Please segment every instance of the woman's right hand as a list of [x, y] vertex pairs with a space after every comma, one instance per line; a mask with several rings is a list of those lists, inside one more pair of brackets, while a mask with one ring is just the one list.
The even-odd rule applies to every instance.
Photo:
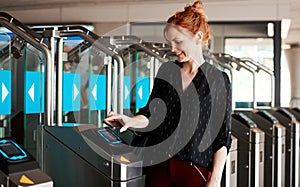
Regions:
[[104, 122], [110, 125], [111, 126], [121, 128], [120, 131], [120, 132], [124, 132], [125, 131], [129, 128], [144, 128], [148, 126], [149, 120], [143, 115], [138, 115], [131, 117], [121, 114], [115, 114], [112, 112], [111, 111], [108, 115], [108, 117], [104, 119]]
[[112, 112], [109, 112], [108, 116], [104, 120], [104, 122], [113, 127], [115, 127], [120, 128], [120, 132], [124, 132], [125, 131], [129, 128], [131, 123], [130, 122], [132, 119], [129, 117], [125, 115], [121, 114], [116, 114]]

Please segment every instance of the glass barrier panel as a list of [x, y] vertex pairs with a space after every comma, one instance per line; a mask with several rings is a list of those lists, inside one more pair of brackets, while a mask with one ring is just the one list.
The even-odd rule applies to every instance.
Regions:
[[[37, 131], [37, 125], [43, 124], [44, 120], [45, 86], [45, 75], [44, 71], [45, 67], [45, 55], [30, 44], [25, 44], [23, 51], [23, 55], [19, 62], [18, 66], [23, 65], [23, 71], [18, 70], [18, 83], [23, 83], [23, 100], [24, 106], [22, 111], [24, 112], [24, 122], [23, 126], [24, 130], [24, 140], [23, 144], [26, 149], [34, 156], [36, 155]], [[17, 93], [22, 93], [21, 91]]]
[[111, 64], [112, 58], [93, 46], [87, 47], [83, 47], [80, 45], [83, 40], [81, 39], [75, 40], [71, 37], [64, 41], [64, 51], [67, 57], [63, 62], [64, 66], [63, 79], [63, 95], [62, 99], [63, 123], [76, 123], [93, 124], [101, 128], [103, 119], [106, 117], [107, 111], [106, 112], [107, 104], [107, 71], [108, 64]]

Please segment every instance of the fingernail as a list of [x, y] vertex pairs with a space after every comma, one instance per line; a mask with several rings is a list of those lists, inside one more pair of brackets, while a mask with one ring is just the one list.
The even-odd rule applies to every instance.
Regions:
[[126, 129], [125, 128], [121, 128], [120, 131], [120, 133], [124, 132]]

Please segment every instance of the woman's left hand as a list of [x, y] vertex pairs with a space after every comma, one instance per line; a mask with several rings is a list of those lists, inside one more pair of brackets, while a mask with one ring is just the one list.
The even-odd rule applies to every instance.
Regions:
[[220, 187], [220, 181], [212, 178], [209, 178], [211, 179], [207, 182], [206, 187]]

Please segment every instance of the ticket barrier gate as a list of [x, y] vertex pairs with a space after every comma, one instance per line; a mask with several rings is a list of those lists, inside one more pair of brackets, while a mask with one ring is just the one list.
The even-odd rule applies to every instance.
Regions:
[[236, 137], [232, 136], [231, 135], [232, 140], [231, 147], [228, 154], [226, 161], [225, 167], [223, 172], [221, 184], [222, 187], [237, 187], [237, 177], [238, 169], [237, 171], [238, 157], [238, 140]]
[[238, 155], [237, 172], [238, 170], [237, 179], [237, 186], [260, 187], [264, 186], [264, 155], [264, 150], [265, 136], [264, 132], [255, 126], [251, 124], [246, 125], [238, 121], [235, 117], [238, 114], [233, 114], [232, 122], [231, 125], [232, 135], [238, 139]]
[[95, 186], [108, 187], [131, 187], [142, 186], [142, 161], [135, 156], [129, 146], [126, 146], [121, 138], [108, 127], [98, 128], [93, 125], [62, 124], [66, 126], [38, 126], [39, 135], [38, 140], [38, 159], [44, 170], [48, 175], [52, 177], [56, 187], [75, 186], [86, 186], [91, 187]]
[[22, 148], [14, 141], [10, 139], [0, 139], [0, 187], [14, 187], [29, 186], [48, 187], [52, 187], [53, 183], [52, 179], [41, 170], [36, 160], [26, 151]]
[[297, 177], [299, 172], [299, 165], [294, 163], [299, 163], [299, 132], [300, 124], [295, 118], [292, 113], [285, 109], [279, 108], [280, 109], [275, 109], [267, 110], [270, 114], [274, 116], [280, 123], [282, 125], [286, 128], [286, 148], [285, 146], [286, 157], [285, 168], [286, 166], [285, 175], [285, 186], [288, 187], [298, 187], [299, 185], [299, 178]]
[[278, 120], [277, 120], [270, 114], [266, 111], [245, 111], [241, 113], [250, 119], [244, 119], [246, 120], [252, 120], [259, 128], [265, 132], [265, 153], [264, 182], [264, 186], [269, 187], [285, 187], [285, 158], [286, 156], [284, 148], [286, 147], [286, 131], [285, 127], [280, 124]]
[[[296, 121], [300, 121], [300, 109], [298, 108], [286, 108], [284, 109], [288, 111], [295, 117]], [[299, 176], [300, 178], [300, 157], [299, 159], [300, 155], [300, 142], [299, 144], [299, 155], [298, 159], [299, 157], [298, 163], [299, 161], [299, 168], [298, 175], [296, 173], [296, 176], [298, 176], [298, 181], [300, 183]], [[300, 129], [298, 129], [299, 131], [299, 135], [300, 133]], [[300, 139], [300, 134], [299, 137]], [[300, 186], [300, 184], [298, 185]]]

